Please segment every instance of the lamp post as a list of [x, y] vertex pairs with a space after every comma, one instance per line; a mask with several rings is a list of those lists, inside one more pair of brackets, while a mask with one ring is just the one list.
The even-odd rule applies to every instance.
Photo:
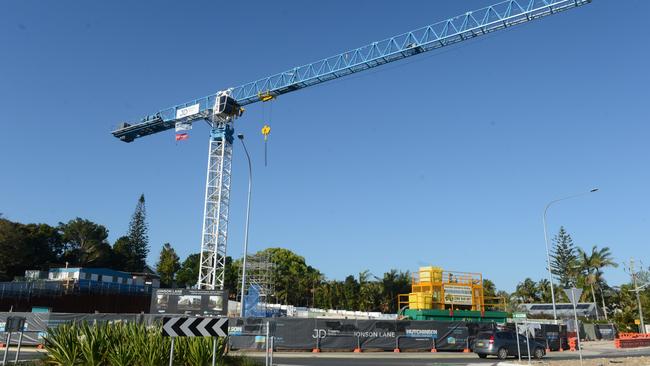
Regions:
[[237, 136], [241, 142], [247, 157], [249, 171], [247, 204], [246, 215], [243, 259], [242, 268], [241, 296], [240, 311], [240, 317], [244, 318], [245, 314], [245, 296], [246, 274], [247, 253], [248, 245], [249, 224], [250, 218], [251, 195], [252, 185], [252, 166], [249, 153], [244, 142], [244, 135], [240, 133]]
[[557, 317], [556, 304], [554, 290], [554, 285], [551, 267], [551, 260], [549, 244], [547, 230], [547, 225], [546, 220], [548, 208], [555, 203], [569, 199], [578, 197], [587, 194], [596, 192], [600, 189], [595, 188], [585, 192], [574, 195], [569, 196], [551, 201], [546, 205], [544, 210], [543, 217], [544, 236], [545, 240], [547, 261], [548, 272], [551, 290], [553, 312], [554, 320], [557, 321]]
[[644, 334], [646, 333], [645, 329], [645, 325], [643, 315], [642, 306], [640, 298], [640, 292], [646, 287], [650, 284], [647, 283], [642, 286], [638, 286], [637, 278], [637, 274], [634, 269], [634, 262], [635, 261], [631, 260], [630, 265], [630, 270], [632, 278], [634, 289], [631, 291], [635, 291], [638, 309], [639, 321], [639, 333]]

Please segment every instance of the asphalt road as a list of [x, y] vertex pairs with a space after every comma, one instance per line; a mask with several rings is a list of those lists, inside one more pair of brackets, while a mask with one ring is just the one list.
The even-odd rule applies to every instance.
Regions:
[[[383, 353], [353, 354], [321, 354], [276, 354], [273, 360], [273, 365], [310, 366], [385, 366], [437, 366], [475, 364], [496, 365], [499, 360], [495, 358], [481, 359], [473, 353], [467, 354], [459, 353], [415, 354], [404, 353], [400, 354]], [[650, 356], [650, 348], [637, 350], [608, 352], [596, 355], [585, 355], [584, 358], [618, 358], [634, 356]], [[577, 359], [579, 355], [575, 352], [551, 353], [545, 358], [552, 360]], [[248, 356], [263, 360], [263, 354], [248, 354]]]

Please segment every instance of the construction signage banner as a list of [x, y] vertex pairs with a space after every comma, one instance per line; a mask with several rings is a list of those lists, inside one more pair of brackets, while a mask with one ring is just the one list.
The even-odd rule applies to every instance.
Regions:
[[266, 322], [269, 321], [271, 334], [274, 338], [275, 348], [279, 350], [328, 350], [351, 351], [355, 349], [392, 351], [396, 348], [406, 350], [430, 350], [434, 348], [440, 350], [463, 350], [469, 346], [469, 329], [465, 322], [457, 322], [374, 320], [276, 318], [272, 319], [250, 318], [242, 319], [231, 319], [229, 330], [231, 349], [263, 349]]
[[450, 285], [444, 284], [444, 297], [445, 303], [449, 304], [468, 305], [472, 305], [472, 291], [471, 287], [466, 286], [462, 286]]
[[152, 295], [150, 313], [159, 314], [175, 314], [198, 315], [225, 315], [227, 312], [227, 292], [218, 290], [175, 289], [155, 289]]

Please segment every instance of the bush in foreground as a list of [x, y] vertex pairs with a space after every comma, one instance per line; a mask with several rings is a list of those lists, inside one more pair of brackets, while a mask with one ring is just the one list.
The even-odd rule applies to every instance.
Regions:
[[[102, 365], [115, 366], [153, 366], [168, 365], [171, 343], [171, 338], [163, 337], [160, 325], [148, 326], [132, 323], [103, 323], [92, 325], [85, 323], [64, 324], [50, 330], [45, 339], [45, 346], [48, 354], [44, 362], [49, 365], [71, 366], [76, 365], [98, 366]], [[180, 337], [175, 340], [174, 349], [174, 365], [211, 365], [213, 348], [212, 338], [194, 337]], [[249, 359], [226, 356], [224, 339], [219, 338], [217, 342], [216, 355], [218, 365], [227, 366], [252, 366], [257, 364]]]

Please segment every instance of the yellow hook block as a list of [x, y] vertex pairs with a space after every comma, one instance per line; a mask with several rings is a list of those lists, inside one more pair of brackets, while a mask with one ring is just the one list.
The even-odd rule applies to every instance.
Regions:
[[261, 132], [264, 136], [264, 140], [267, 140], [269, 133], [270, 135], [271, 130], [270, 126], [266, 124], [262, 127]]

